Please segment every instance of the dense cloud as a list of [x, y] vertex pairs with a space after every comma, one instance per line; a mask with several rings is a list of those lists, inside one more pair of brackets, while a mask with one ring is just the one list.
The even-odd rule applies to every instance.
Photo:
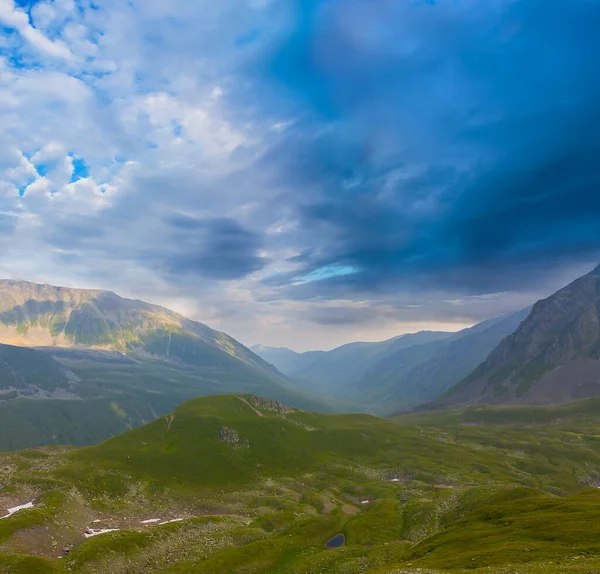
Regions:
[[245, 341], [323, 347], [355, 338], [380, 338], [421, 327], [454, 328], [525, 306], [592, 267], [600, 255], [600, 132], [599, 2], [592, 0], [553, 2], [538, 0], [449, 0], [427, 1], [343, 0], [113, 1], [50, 0], [15, 3], [6, 0], [0, 4], [0, 233], [5, 248], [0, 273], [16, 277], [107, 288], [169, 304], [228, 331]]
[[[274, 60], [275, 74], [311, 109], [314, 119], [330, 126], [325, 135], [299, 143], [292, 135], [277, 154], [292, 161], [285, 168], [312, 191], [309, 202], [297, 205], [302, 227], [326, 239], [325, 248], [308, 245], [301, 254], [307, 271], [339, 263], [357, 269], [357, 276], [332, 279], [316, 287], [339, 292], [341, 285], [364, 290], [446, 286], [474, 294], [534, 286], [543, 274], [565, 262], [597, 258], [600, 241], [599, 212], [600, 152], [600, 69], [594, 64], [600, 45], [596, 32], [600, 23], [600, 6], [595, 2], [439, 2], [430, 4], [351, 1], [305, 4], [296, 31]], [[309, 297], [313, 292], [303, 284], [298, 289]]]
[[258, 234], [242, 227], [236, 220], [224, 218], [206, 220], [179, 215], [166, 218], [168, 225], [173, 229], [172, 234], [174, 242], [171, 251], [164, 254], [165, 259], [164, 264], [174, 277], [181, 275], [194, 274], [211, 279], [224, 280], [239, 279], [263, 268], [266, 263], [259, 255], [261, 240]]

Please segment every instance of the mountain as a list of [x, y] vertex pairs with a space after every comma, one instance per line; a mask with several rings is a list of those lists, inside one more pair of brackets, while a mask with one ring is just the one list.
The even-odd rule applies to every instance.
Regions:
[[503, 338], [513, 333], [532, 309], [528, 308], [521, 311], [490, 319], [456, 333], [426, 331], [399, 336], [380, 343], [351, 343], [327, 352], [295, 353], [287, 349], [278, 349], [255, 347], [256, 352], [304, 388], [318, 390], [325, 393], [348, 410], [372, 413], [383, 416], [410, 409], [436, 399], [468, 375], [485, 360]]
[[72, 390], [80, 381], [78, 376], [52, 357], [37, 350], [0, 344], [0, 401], [21, 397], [42, 398], [75, 398]]
[[437, 405], [449, 405], [467, 403], [509, 404], [514, 403], [539, 404], [552, 404], [600, 395], [600, 266], [590, 273], [580, 278], [551, 296], [536, 303], [528, 317], [512, 335], [501, 342], [485, 361], [459, 385], [438, 401]]
[[201, 323], [193, 321], [162, 307], [139, 301], [122, 298], [112, 292], [64, 288], [21, 281], [1, 280], [0, 285], [0, 343], [38, 347], [42, 346], [87, 348], [128, 352], [149, 357], [159, 357], [194, 365], [221, 367], [241, 362], [277, 376], [276, 370], [245, 347], [224, 333], [213, 330]]
[[7, 574], [37, 574], [153, 572], [219, 574], [231, 572], [275, 573], [446, 572], [520, 572], [554, 574], [580, 574], [599, 571], [600, 501], [600, 455], [596, 438], [600, 432], [597, 400], [559, 409], [539, 408], [453, 410], [386, 419], [365, 415], [325, 415], [308, 412], [250, 394], [195, 398], [164, 417], [95, 446], [83, 448], [48, 447], [0, 455], [0, 571]]
[[521, 311], [485, 321], [472, 327], [435, 342], [412, 346], [389, 355], [367, 372], [359, 384], [360, 394], [357, 401], [369, 405], [371, 411], [389, 414], [395, 410], [408, 410], [418, 405], [435, 399], [458, 383], [484, 361], [502, 339], [515, 331], [532, 309], [528, 308]]
[[17, 281], [0, 281], [0, 344], [0, 408], [0, 450], [25, 448], [47, 444], [93, 444], [130, 428], [141, 425], [169, 412], [177, 405], [196, 396], [232, 392], [251, 392], [315, 410], [330, 409], [331, 405], [299, 389], [271, 365], [229, 336], [159, 306], [122, 298], [111, 292], [72, 289]]
[[303, 353], [299, 353], [287, 348], [277, 348], [260, 345], [254, 345], [249, 349], [269, 363], [273, 365], [282, 373], [293, 377], [295, 373], [301, 371], [318, 359], [317, 358], [326, 353], [322, 351], [315, 351]]
[[362, 342], [350, 343], [326, 352], [322, 351], [316, 351], [292, 355], [280, 349], [264, 348], [256, 348], [259, 355], [276, 366], [283, 373], [309, 387], [323, 388], [333, 395], [343, 394], [360, 381], [370, 368], [389, 355], [399, 350], [448, 337], [453, 333], [424, 331], [419, 333], [402, 335], [382, 342]]

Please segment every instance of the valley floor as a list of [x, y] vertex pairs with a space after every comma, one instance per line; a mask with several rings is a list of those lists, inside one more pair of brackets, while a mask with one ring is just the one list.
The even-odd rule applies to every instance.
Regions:
[[[194, 400], [176, 409], [172, 415], [91, 448], [52, 447], [0, 454], [0, 512], [33, 503], [0, 519], [0, 573], [230, 573], [390, 573], [403, 574], [480, 573], [527, 574], [548, 573], [587, 574], [600, 572], [600, 420], [598, 401], [554, 409], [469, 409], [384, 420], [362, 415], [316, 415], [250, 396], [221, 396]], [[343, 533], [346, 543], [338, 548], [326, 548], [328, 539]]]

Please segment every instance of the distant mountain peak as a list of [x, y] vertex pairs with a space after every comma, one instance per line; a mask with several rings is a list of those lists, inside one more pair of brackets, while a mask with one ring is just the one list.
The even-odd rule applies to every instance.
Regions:
[[197, 364], [221, 366], [232, 360], [240, 361], [275, 375], [275, 369], [231, 337], [165, 308], [137, 300], [123, 298], [113, 292], [94, 289], [79, 289], [42, 284], [19, 280], [0, 279], [0, 343], [32, 347], [73, 347], [112, 350]]

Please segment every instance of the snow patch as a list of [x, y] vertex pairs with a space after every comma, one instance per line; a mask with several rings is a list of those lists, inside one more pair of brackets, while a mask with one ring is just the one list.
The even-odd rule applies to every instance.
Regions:
[[150, 519], [142, 521], [141, 520], [141, 524], [149, 524], [159, 522], [162, 520], [159, 518], [155, 519]]
[[369, 500], [363, 500], [359, 502], [361, 502], [361, 504], [367, 504], [371, 501]]
[[89, 538], [95, 536], [103, 534], [120, 530], [121, 529], [101, 529], [103, 530], [88, 529], [84, 534], [85, 538]]
[[12, 508], [7, 509], [8, 513], [7, 515], [0, 517], [0, 519], [8, 518], [18, 511], [25, 509], [33, 508], [34, 507], [34, 503], [33, 502], [29, 502], [29, 503]]

